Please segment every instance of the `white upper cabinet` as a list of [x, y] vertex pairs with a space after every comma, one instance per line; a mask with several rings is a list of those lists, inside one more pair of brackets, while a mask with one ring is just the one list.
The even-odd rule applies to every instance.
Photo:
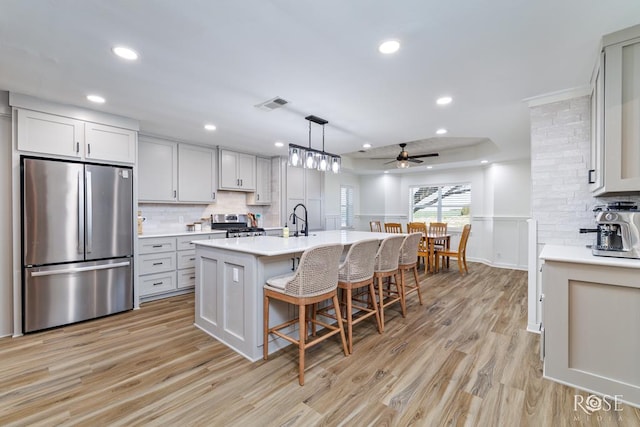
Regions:
[[85, 125], [85, 155], [86, 159], [111, 161], [127, 163], [135, 163], [137, 135], [137, 132], [126, 129], [86, 122]]
[[640, 24], [622, 31], [608, 35], [603, 39], [604, 51], [603, 63], [604, 67], [604, 90], [603, 143], [601, 147], [603, 158], [603, 185], [595, 191], [596, 196], [611, 193], [636, 193], [640, 191], [640, 71]]
[[219, 189], [224, 190], [247, 191], [255, 191], [256, 187], [255, 173], [256, 165], [256, 156], [232, 151], [224, 149], [219, 149]]
[[209, 148], [185, 144], [179, 144], [178, 149], [178, 200], [182, 202], [209, 203], [215, 202], [216, 198], [216, 181], [215, 150]]
[[85, 140], [84, 129], [84, 121], [23, 109], [16, 109], [17, 117], [17, 146], [18, 150], [82, 158]]
[[138, 146], [138, 197], [140, 201], [157, 202], [173, 202], [177, 200], [177, 172], [178, 162], [177, 143], [165, 140], [143, 136], [139, 139]]
[[62, 116], [24, 109], [15, 109], [18, 118], [17, 141], [17, 148], [22, 151], [63, 156], [96, 161], [103, 161], [135, 164], [135, 154], [137, 131], [88, 122]]
[[256, 189], [254, 193], [247, 194], [247, 204], [252, 205], [268, 205], [272, 203], [271, 194], [271, 160], [266, 158], [258, 157], [256, 159]]
[[604, 111], [604, 82], [603, 61], [596, 65], [592, 78], [591, 85], [591, 132], [590, 155], [588, 176], [588, 180], [590, 191], [595, 192], [601, 189], [604, 185], [603, 168], [603, 152], [604, 138], [603, 134], [604, 126], [603, 119]]

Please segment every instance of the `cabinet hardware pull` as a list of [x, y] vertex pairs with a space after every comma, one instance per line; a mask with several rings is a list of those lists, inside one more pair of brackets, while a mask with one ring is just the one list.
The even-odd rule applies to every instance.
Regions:
[[88, 145], [87, 143], [87, 147], [88, 153], [86, 154], [90, 155], [91, 153], [90, 146], [90, 142]]
[[79, 142], [77, 142], [76, 145], [76, 152], [79, 153]]
[[190, 276], [189, 278], [190, 280], [194, 280], [195, 278], [195, 276]]
[[173, 197], [176, 198], [177, 196], [177, 192], [175, 189], [173, 192]]
[[155, 244], [157, 245], [152, 245], [152, 248], [160, 248], [164, 245], [160, 244]]
[[215, 200], [216, 198], [216, 194], [214, 191], [212, 194], [212, 200]]
[[244, 180], [240, 179], [240, 186], [243, 186], [243, 181]]
[[590, 169], [588, 172], [588, 182], [589, 184], [593, 184], [595, 183], [595, 179], [593, 177], [594, 172], [595, 174], [595, 170], [594, 169]]
[[195, 260], [195, 257], [193, 258], [188, 259], [191, 261], [193, 261]]
[[260, 198], [259, 194], [256, 194], [256, 195], [258, 202]]
[[161, 285], [163, 284], [162, 280], [161, 282], [157, 282], [153, 283], [153, 286]]
[[158, 262], [156, 263], [151, 264], [155, 266], [159, 265], [163, 265], [163, 262]]
[[290, 258], [292, 259], [292, 269], [290, 270], [295, 271], [295, 259], [294, 257]]

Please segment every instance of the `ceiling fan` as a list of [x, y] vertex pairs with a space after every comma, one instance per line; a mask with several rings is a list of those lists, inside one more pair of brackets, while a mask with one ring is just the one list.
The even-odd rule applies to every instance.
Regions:
[[401, 150], [396, 159], [384, 163], [387, 164], [397, 162], [397, 168], [409, 168], [409, 162], [416, 163], [422, 163], [423, 161], [418, 158], [436, 157], [440, 155], [437, 153], [431, 153], [419, 155], [410, 156], [405, 149], [407, 143], [400, 143]]

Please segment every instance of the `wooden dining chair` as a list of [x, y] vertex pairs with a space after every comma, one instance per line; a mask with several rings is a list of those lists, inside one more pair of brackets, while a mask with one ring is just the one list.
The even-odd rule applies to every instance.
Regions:
[[402, 232], [402, 225], [399, 223], [386, 223], [384, 224], [385, 232], [388, 233], [397, 233], [401, 234]]
[[426, 239], [427, 233], [427, 227], [426, 223], [422, 222], [409, 222], [407, 225], [407, 231], [409, 234], [418, 232], [422, 234], [422, 239], [419, 246], [418, 251], [418, 260], [421, 258], [425, 267], [425, 273], [428, 271], [429, 267], [433, 261], [431, 259], [435, 253], [430, 253], [428, 245], [428, 240]]
[[382, 232], [381, 222], [379, 221], [370, 221], [370, 231], [373, 232]]
[[[443, 235], [447, 234], [447, 223], [441, 222], [430, 222], [429, 225], [428, 231], [430, 235]], [[448, 244], [448, 240], [444, 239], [440, 240], [436, 239], [432, 241], [433, 245], [433, 251], [440, 251], [449, 249]], [[434, 267], [435, 271], [438, 271], [439, 267], [439, 261], [438, 257], [434, 255], [433, 261], [435, 262]], [[446, 264], [449, 268], [449, 260], [450, 259], [446, 258]], [[443, 263], [445, 261], [443, 258]]]
[[[263, 359], [268, 360], [268, 352], [269, 334], [273, 334], [299, 346], [299, 384], [304, 386], [305, 353], [306, 349], [336, 334], [340, 334], [345, 355], [349, 354], [341, 316], [337, 316], [337, 325], [322, 322], [316, 318], [314, 309], [309, 314], [305, 307], [327, 300], [332, 300], [334, 310], [339, 313], [339, 302], [337, 297], [338, 275], [338, 269], [343, 248], [342, 244], [328, 244], [313, 247], [303, 251], [298, 267], [294, 273], [273, 277], [267, 280], [263, 289], [264, 295], [263, 306]], [[293, 319], [272, 327], [269, 326], [269, 302], [270, 298], [298, 306], [298, 318]], [[281, 330], [298, 323], [298, 339], [288, 335]], [[319, 336], [315, 336], [315, 325], [320, 325], [328, 332]], [[313, 336], [309, 338], [307, 323], [312, 323]]]
[[472, 225], [468, 224], [463, 227], [463, 229], [460, 242], [457, 250], [455, 251], [443, 249], [436, 252], [436, 257], [443, 257], [443, 268], [444, 266], [444, 257], [450, 257], [457, 258], [458, 265], [460, 274], [464, 275], [466, 271], [468, 274], [468, 269], [466, 261], [466, 248]]

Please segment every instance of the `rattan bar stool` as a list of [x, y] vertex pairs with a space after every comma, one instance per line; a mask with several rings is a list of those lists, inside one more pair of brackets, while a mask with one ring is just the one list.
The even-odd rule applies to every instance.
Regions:
[[[378, 239], [359, 241], [351, 246], [344, 261], [339, 268], [338, 288], [342, 289], [343, 299], [341, 303], [341, 314], [347, 325], [347, 339], [349, 352], [353, 354], [353, 326], [369, 317], [375, 316], [376, 325], [379, 333], [382, 333], [380, 320], [373, 281], [375, 257], [379, 246]], [[335, 318], [335, 312], [331, 315], [329, 307], [321, 309], [318, 313]]]
[[[399, 253], [403, 242], [406, 236], [402, 235], [386, 237], [380, 245], [375, 258], [374, 277], [374, 282], [377, 286], [381, 328], [384, 332], [384, 307], [400, 301], [403, 317], [406, 317], [406, 309], [403, 296], [402, 284], [398, 277]], [[388, 282], [388, 286], [384, 286], [385, 278]], [[390, 281], [393, 276], [394, 280]]]
[[[292, 274], [282, 275], [268, 279], [264, 287], [263, 346], [263, 359], [268, 360], [268, 335], [272, 333], [290, 342], [298, 345], [299, 351], [299, 384], [304, 386], [305, 349], [310, 347], [336, 334], [340, 334], [345, 356], [349, 354], [343, 327], [342, 317], [337, 315], [337, 326], [322, 322], [309, 316], [306, 309], [308, 305], [313, 305], [331, 298], [335, 311], [339, 310], [339, 302], [337, 297], [338, 269], [343, 248], [341, 244], [318, 245], [303, 251], [297, 270]], [[269, 327], [269, 302], [270, 298], [296, 305], [298, 309], [298, 317], [273, 327]], [[324, 327], [327, 332], [318, 336], [308, 337], [307, 322]], [[280, 330], [297, 323], [299, 327], [299, 338], [297, 339], [282, 332]]]
[[[418, 262], [418, 257], [421, 241], [423, 240], [423, 236], [421, 232], [416, 232], [408, 235], [405, 239], [400, 250], [399, 264], [398, 268], [400, 272], [403, 291], [403, 296], [406, 304], [406, 297], [408, 294], [416, 292], [418, 295], [420, 305], [423, 305], [422, 297], [420, 289], [420, 282], [418, 276], [417, 266]], [[414, 285], [409, 285], [406, 280], [405, 273], [410, 270], [413, 272], [415, 283]]]

